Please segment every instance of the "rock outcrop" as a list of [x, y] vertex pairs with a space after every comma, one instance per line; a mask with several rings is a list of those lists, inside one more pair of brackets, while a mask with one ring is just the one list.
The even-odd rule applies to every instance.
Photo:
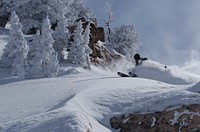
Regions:
[[4, 15], [0, 16], [0, 27], [5, 27], [7, 22], [8, 22], [9, 16], [7, 15]]
[[200, 132], [200, 105], [194, 104], [192, 105], [187, 105], [189, 106], [184, 105], [180, 107], [171, 107], [161, 112], [159, 112], [148, 114], [131, 114], [127, 116], [123, 115], [112, 117], [110, 120], [111, 127], [115, 129], [119, 129], [120, 132]]
[[[122, 58], [123, 57], [118, 54], [114, 54], [110, 53], [110, 51], [106, 48], [104, 44], [105, 40], [105, 35], [104, 28], [98, 26], [96, 21], [94, 19], [90, 24], [90, 35], [89, 46], [92, 50], [92, 54], [90, 54], [91, 58], [91, 62], [98, 65], [105, 66], [110, 65], [112, 61], [118, 60]], [[88, 22], [83, 18], [81, 18], [75, 21], [82, 21], [82, 25], [84, 31], [85, 29], [88, 24]], [[68, 27], [70, 33], [73, 34], [74, 30], [75, 30], [75, 26], [70, 26], [72, 27]], [[69, 41], [72, 42], [73, 40], [73, 35], [72, 35]]]

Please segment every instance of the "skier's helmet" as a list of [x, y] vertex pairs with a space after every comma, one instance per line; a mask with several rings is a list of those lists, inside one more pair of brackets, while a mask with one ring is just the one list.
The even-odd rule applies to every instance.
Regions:
[[134, 57], [135, 60], [140, 60], [140, 55], [139, 54], [135, 54]]

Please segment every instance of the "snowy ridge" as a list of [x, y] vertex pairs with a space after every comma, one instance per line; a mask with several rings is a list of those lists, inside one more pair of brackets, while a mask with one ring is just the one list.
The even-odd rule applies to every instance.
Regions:
[[[89, 131], [89, 132], [112, 131], [109, 124], [109, 118], [117, 114], [126, 114], [136, 112], [140, 112], [145, 113], [163, 110], [169, 106], [174, 106], [182, 104], [200, 103], [200, 94], [199, 96], [200, 87], [199, 83], [187, 85], [174, 85], [163, 83], [163, 82], [140, 78], [121, 78], [111, 73], [107, 73], [99, 69], [92, 67], [93, 70], [88, 72], [78, 68], [76, 68], [77, 72], [74, 72], [75, 68], [66, 70], [67, 71], [72, 71], [63, 76], [55, 78], [21, 81], [0, 85], [0, 107], [1, 105], [0, 113], [2, 113], [0, 120], [1, 127], [0, 131], [10, 132], [26, 131], [32, 132], [36, 131], [41, 132], [47, 131], [62, 132], [74, 131], [78, 132]], [[195, 91], [191, 90], [195, 88]], [[0, 80], [2, 83], [3, 79]]]

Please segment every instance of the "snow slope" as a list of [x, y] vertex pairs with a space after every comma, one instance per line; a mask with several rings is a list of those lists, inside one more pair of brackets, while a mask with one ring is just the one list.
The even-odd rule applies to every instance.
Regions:
[[[113, 72], [102, 70], [93, 66], [91, 71], [87, 71], [73, 66], [63, 64], [61, 67], [59, 76], [55, 78], [49, 78], [26, 80], [20, 80], [15, 77], [11, 76], [10, 71], [5, 69], [0, 69], [0, 132], [71, 132], [109, 132], [114, 131], [109, 124], [109, 120], [112, 116], [120, 114], [126, 114], [136, 112], [140, 112], [145, 113], [163, 110], [169, 106], [175, 106], [183, 104], [193, 104], [200, 103], [200, 89], [199, 76], [184, 72], [179, 69], [172, 67], [168, 67], [167, 69], [160, 67], [158, 63], [150, 61], [136, 70], [140, 78], [122, 78], [117, 76], [115, 71]], [[8, 37], [5, 35], [0, 37], [0, 53], [2, 53], [4, 45], [5, 45]], [[120, 63], [121, 67], [125, 65], [129, 67], [132, 67], [125, 62], [124, 63]]]
[[13, 77], [7, 76], [10, 71], [1, 70], [0, 87], [0, 131], [11, 132], [27, 131], [30, 132], [44, 132], [48, 131], [61, 132], [83, 132], [87, 131], [90, 132], [115, 131], [110, 128], [109, 122], [109, 118], [117, 114], [137, 112], [152, 112], [162, 110], [170, 106], [174, 106], [182, 104], [200, 103], [200, 96], [198, 92], [200, 91], [200, 83], [184, 85], [173, 85], [149, 79], [139, 78], [121, 78], [112, 73], [103, 71], [95, 67], [92, 67], [93, 71], [86, 71], [81, 69], [68, 66], [62, 68], [63, 74], [58, 77], [53, 78], [30, 80], [19, 80]]

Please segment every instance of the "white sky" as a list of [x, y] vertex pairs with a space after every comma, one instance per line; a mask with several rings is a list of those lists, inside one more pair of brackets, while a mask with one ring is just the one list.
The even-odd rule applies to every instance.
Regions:
[[108, 15], [106, 11], [106, 2], [109, 2], [112, 6], [112, 10], [115, 14], [115, 20], [113, 23], [113, 28], [119, 26], [124, 23], [127, 24], [133, 24], [138, 32], [141, 38], [142, 45], [138, 52], [147, 57], [165, 64], [169, 64], [174, 65], [174, 64], [183, 65], [187, 61], [191, 59], [191, 54], [193, 51], [200, 52], [199, 42], [200, 42], [200, 0], [84, 0], [85, 6], [91, 8], [94, 12], [97, 17], [100, 26], [104, 26], [103, 19], [107, 19]]

